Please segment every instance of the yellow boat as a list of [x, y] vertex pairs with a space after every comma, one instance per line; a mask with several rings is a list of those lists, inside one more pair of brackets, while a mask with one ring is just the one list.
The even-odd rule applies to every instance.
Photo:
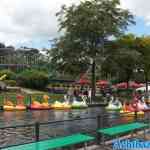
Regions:
[[67, 109], [71, 109], [71, 105], [69, 105], [69, 104], [65, 102], [63, 103], [56, 101], [55, 103], [51, 105], [51, 108], [61, 110]]
[[[7, 100], [4, 100], [4, 103], [3, 110], [8, 111], [15, 111], [18, 110], [16, 111], [26, 110], [27, 107], [22, 103], [17, 103], [17, 105], [14, 105], [9, 99], [5, 99]], [[22, 98], [23, 98], [23, 97], [22, 96]]]
[[18, 110], [22, 111], [20, 110], [26, 110], [28, 108], [24, 105], [17, 105], [14, 107], [16, 108], [14, 109], [20, 111]]
[[4, 105], [3, 108], [3, 110], [8, 111], [13, 111], [15, 107], [14, 106]]
[[16, 110], [19, 111], [26, 110], [26, 106], [20, 105], [13, 106], [9, 105], [4, 105], [3, 108], [5, 111], [12, 111]]
[[[135, 112], [125, 111], [121, 110], [120, 113], [121, 115], [128, 116], [134, 116], [135, 114]], [[144, 115], [144, 112], [143, 111], [139, 111], [138, 110], [137, 115]]]

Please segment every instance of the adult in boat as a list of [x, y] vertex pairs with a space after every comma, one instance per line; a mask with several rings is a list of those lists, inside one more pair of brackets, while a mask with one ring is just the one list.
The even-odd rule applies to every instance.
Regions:
[[122, 105], [118, 98], [119, 97], [115, 97], [114, 99], [114, 96], [110, 96], [112, 97], [109, 99], [111, 99], [107, 107], [106, 108], [107, 110], [116, 111], [121, 110], [122, 109]]

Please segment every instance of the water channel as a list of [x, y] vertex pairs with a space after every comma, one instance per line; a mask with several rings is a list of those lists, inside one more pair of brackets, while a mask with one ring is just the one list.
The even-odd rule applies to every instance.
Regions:
[[[79, 118], [92, 117], [105, 114], [108, 114], [108, 118], [103, 119], [103, 126], [105, 127], [113, 123], [114, 124], [118, 124], [118, 119], [117, 121], [113, 121], [113, 117], [120, 115], [117, 113], [110, 113], [106, 112], [105, 108], [101, 107], [92, 107], [94, 108], [68, 110], [53, 110], [31, 111], [18, 111], [14, 112], [8, 111], [1, 111], [0, 114], [0, 127], [5, 127], [18, 125], [22, 125], [29, 124], [37, 122], [43, 122], [54, 121]], [[96, 118], [94, 119], [78, 120], [69, 122], [65, 122], [57, 124], [41, 125], [40, 126], [40, 140], [44, 139], [51, 138], [58, 136], [62, 136], [80, 132], [90, 133], [91, 132], [96, 131], [97, 127], [97, 120]], [[32, 127], [25, 127], [15, 128], [0, 129], [0, 147], [3, 147], [18, 144], [27, 143], [35, 140], [35, 130], [34, 126]], [[122, 117], [124, 118], [119, 119], [119, 122], [126, 122], [134, 118]]]

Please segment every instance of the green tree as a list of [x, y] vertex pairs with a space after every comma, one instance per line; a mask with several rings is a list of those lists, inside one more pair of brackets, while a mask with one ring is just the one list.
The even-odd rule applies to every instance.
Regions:
[[72, 5], [68, 7], [62, 5], [61, 11], [57, 13], [58, 19], [60, 26], [60, 30], [64, 31], [64, 35], [57, 41], [52, 50], [51, 56], [54, 58], [56, 62], [60, 62], [66, 65], [77, 61], [81, 63], [88, 64], [92, 63], [92, 96], [94, 99], [95, 93], [95, 71], [96, 59], [103, 56], [104, 48], [105, 41], [111, 36], [117, 36], [121, 34], [126, 30], [128, 25], [134, 23], [132, 14], [127, 10], [123, 9], [119, 7], [120, 4], [119, 0], [92, 0], [90, 1], [86, 0], [77, 5]]
[[139, 62], [139, 69], [143, 71], [145, 79], [146, 87], [146, 96], [148, 96], [148, 82], [149, 78], [148, 77], [150, 73], [150, 36], [146, 36], [142, 37], [137, 37], [136, 39], [135, 46], [136, 50], [140, 53]]
[[[127, 83], [127, 87], [129, 87], [129, 82], [131, 78], [133, 75], [134, 71], [137, 67], [138, 66], [139, 54], [135, 49], [135, 45], [136, 37], [132, 34], [126, 34], [128, 35], [124, 35], [113, 41], [109, 47], [106, 49], [109, 49], [109, 53], [106, 55], [108, 56], [104, 63], [104, 70], [110, 73], [112, 73], [117, 77], [118, 81], [126, 81]], [[111, 49], [111, 53], [110, 51]]]

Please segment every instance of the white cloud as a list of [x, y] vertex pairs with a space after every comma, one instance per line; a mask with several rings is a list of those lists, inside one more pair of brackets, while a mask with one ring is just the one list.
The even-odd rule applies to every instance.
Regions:
[[9, 44], [16, 45], [21, 43], [25, 43], [37, 40], [38, 41], [40, 41], [40, 39], [51, 39], [57, 36], [58, 35], [57, 31], [58, 31], [57, 21], [55, 15], [56, 13], [60, 8], [62, 4], [69, 4], [73, 2], [74, 1], [79, 1], [77, 0], [27, 0], [0, 0], [0, 17], [1, 21], [0, 26], [0, 42], [5, 42], [8, 46]]
[[[60, 10], [61, 5], [66, 4], [70, 4], [73, 2], [77, 3], [80, 1], [78, 0], [0, 0], [0, 17], [1, 21], [0, 26], [0, 42], [5, 42], [8, 46], [9, 44], [14, 45], [20, 45], [26, 43], [31, 43], [35, 43], [35, 41], [42, 41], [42, 39], [47, 40], [52, 39], [57, 36], [58, 36], [58, 26], [55, 14], [58, 10]], [[140, 0], [121, 0], [122, 7], [130, 9], [135, 15], [142, 17], [145, 19], [147, 25], [150, 25], [150, 1]]]
[[145, 21], [146, 25], [150, 25], [150, 1], [148, 0], [121, 0], [122, 7], [129, 9], [133, 14], [139, 17], [142, 17]]

